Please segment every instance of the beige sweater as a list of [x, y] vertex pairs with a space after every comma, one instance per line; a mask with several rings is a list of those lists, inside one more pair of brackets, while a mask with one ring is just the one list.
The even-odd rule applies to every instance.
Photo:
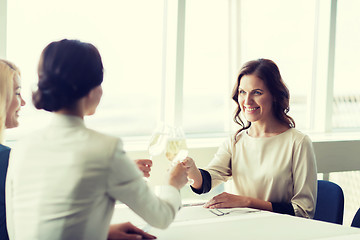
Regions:
[[209, 172], [212, 178], [212, 188], [231, 177], [233, 178], [232, 188], [234, 194], [242, 195], [273, 202], [291, 202], [296, 216], [300, 216], [310, 218], [314, 216], [317, 193], [317, 173], [314, 150], [310, 138], [297, 130], [292, 128], [276, 136], [264, 138], [255, 138], [251, 137], [244, 131], [241, 133], [239, 141], [234, 145], [234, 137], [232, 136], [219, 148], [213, 159], [205, 169]]

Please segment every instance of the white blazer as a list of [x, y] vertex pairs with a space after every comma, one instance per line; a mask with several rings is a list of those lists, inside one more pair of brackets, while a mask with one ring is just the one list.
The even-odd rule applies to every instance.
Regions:
[[128, 159], [123, 149], [121, 140], [114, 137], [108, 136], [87, 128], [81, 118], [58, 114], [54, 114], [54, 119], [48, 127], [29, 136], [19, 141], [11, 152], [6, 183], [6, 202], [7, 220], [10, 239], [22, 240], [49, 239], [74, 239], [95, 240], [106, 239], [115, 201], [119, 200], [127, 205], [152, 226], [165, 229], [172, 221], [181, 205], [179, 190], [171, 186], [164, 186], [158, 197], [149, 189], [135, 163]]

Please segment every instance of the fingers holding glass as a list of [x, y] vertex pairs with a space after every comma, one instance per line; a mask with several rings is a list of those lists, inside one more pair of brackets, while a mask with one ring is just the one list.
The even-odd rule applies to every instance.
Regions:
[[152, 165], [152, 160], [148, 159], [137, 159], [139, 160], [135, 160], [135, 162], [138, 168], [143, 172], [145, 178], [146, 177], [150, 177], [150, 173]]
[[187, 176], [187, 172], [186, 167], [180, 162], [171, 166], [169, 173], [169, 184], [177, 188], [177, 189], [181, 189], [188, 181]]

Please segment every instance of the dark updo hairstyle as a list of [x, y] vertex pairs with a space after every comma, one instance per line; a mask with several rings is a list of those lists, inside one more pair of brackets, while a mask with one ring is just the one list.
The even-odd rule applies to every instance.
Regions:
[[269, 90], [273, 98], [273, 102], [272, 107], [274, 116], [283, 124], [291, 128], [295, 128], [295, 121], [287, 114], [289, 111], [289, 102], [290, 96], [289, 91], [282, 79], [280, 72], [277, 66], [273, 61], [266, 59], [260, 59], [246, 62], [241, 69], [234, 87], [232, 95], [232, 99], [236, 102], [237, 106], [233, 119], [235, 123], [239, 124], [241, 127], [235, 135], [235, 141], [237, 141], [239, 133], [243, 130], [248, 129], [251, 125], [251, 121], [246, 124], [242, 121], [240, 114], [242, 110], [238, 101], [238, 94], [241, 78], [245, 75], [254, 75], [261, 79]]
[[33, 103], [37, 109], [43, 109], [50, 112], [57, 111], [61, 109], [72, 109], [77, 101], [88, 94], [92, 89], [100, 85], [103, 80], [103, 66], [100, 54], [96, 47], [89, 43], [82, 42], [78, 40], [69, 40], [65, 39], [63, 40], [50, 43], [42, 52], [38, 68], [38, 89], [32, 94]]

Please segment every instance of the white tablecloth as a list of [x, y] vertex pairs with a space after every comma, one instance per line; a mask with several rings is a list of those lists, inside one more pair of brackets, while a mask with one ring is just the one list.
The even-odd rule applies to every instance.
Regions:
[[126, 207], [122, 206], [116, 206], [113, 218], [111, 223], [117, 223], [129, 221], [141, 228], [145, 228], [160, 240], [177, 240], [208, 239], [227, 240], [231, 239], [252, 240], [262, 239], [271, 240], [287, 240], [291, 239], [298, 240], [307, 239], [350, 240], [360, 240], [360, 229], [296, 217], [263, 211], [254, 211], [251, 209], [220, 209], [224, 212], [231, 211], [230, 213], [222, 216], [217, 216], [201, 206], [183, 207], [178, 213], [174, 222], [166, 230], [162, 230], [150, 227], [139, 217]]

